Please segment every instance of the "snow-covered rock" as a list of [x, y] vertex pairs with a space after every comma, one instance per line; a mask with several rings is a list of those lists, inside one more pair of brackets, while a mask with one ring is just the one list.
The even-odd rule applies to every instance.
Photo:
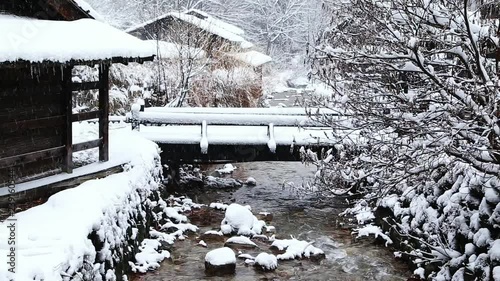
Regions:
[[223, 174], [229, 174], [233, 172], [233, 171], [237, 169], [236, 167], [231, 164], [225, 164], [223, 167], [223, 168], [216, 170], [218, 173]]
[[393, 242], [390, 238], [390, 237], [383, 233], [383, 232], [380, 227], [373, 225], [370, 224], [362, 227], [356, 230], [356, 232], [358, 232], [357, 238], [373, 235], [377, 238], [379, 237], [384, 240], [386, 241], [386, 246], [393, 243]]
[[218, 231], [210, 230], [211, 231], [207, 231], [200, 236], [200, 240], [201, 239], [208, 242], [224, 242], [224, 237], [222, 231]]
[[278, 262], [277, 257], [271, 254], [264, 253], [260, 253], [255, 259], [255, 261], [254, 266], [259, 269], [266, 271], [271, 271], [275, 270], [278, 266]]
[[209, 205], [210, 208], [213, 208], [219, 210], [226, 210], [228, 206], [227, 204], [220, 203], [216, 203], [214, 202]]
[[233, 202], [226, 210], [225, 217], [221, 223], [221, 230], [224, 234], [235, 233], [239, 235], [251, 236], [257, 234], [261, 234], [262, 228], [266, 225], [264, 221], [259, 221], [252, 213], [249, 209], [244, 206], [234, 203]]
[[133, 272], [146, 273], [147, 271], [154, 270], [160, 267], [160, 262], [166, 258], [170, 258], [170, 253], [167, 251], [160, 250], [161, 244], [158, 240], [146, 239], [141, 243], [140, 252], [135, 255], [136, 263], [128, 262]]
[[245, 259], [249, 259], [253, 260], [256, 258], [249, 254], [240, 254], [239, 253], [238, 258]]
[[281, 240], [277, 239], [272, 243], [271, 247], [281, 251], [285, 250], [285, 253], [277, 255], [277, 259], [284, 260], [299, 258], [322, 258], [325, 256], [324, 252], [320, 249], [313, 246], [310, 242], [298, 240], [294, 238], [292, 239], [285, 239]]
[[259, 212], [259, 215], [258, 213], [257, 218], [266, 222], [271, 222], [273, 219], [273, 214], [272, 214], [268, 212]]
[[236, 267], [236, 256], [232, 249], [226, 247], [222, 247], [224, 248], [219, 248], [211, 251], [206, 254], [205, 259], [205, 272], [209, 275], [217, 275], [217, 276], [230, 274], [234, 274]]
[[238, 188], [242, 186], [241, 182], [235, 179], [231, 178], [221, 178], [210, 176], [208, 176], [204, 178], [203, 186], [207, 188], [220, 189], [225, 189]]
[[256, 178], [250, 177], [245, 181], [245, 184], [248, 186], [256, 186], [257, 184], [256, 180], [254, 179]]
[[236, 236], [230, 238], [225, 242], [224, 246], [234, 248], [232, 247], [241, 248], [241, 247], [252, 248], [256, 247], [258, 246], [247, 237], [243, 236]]

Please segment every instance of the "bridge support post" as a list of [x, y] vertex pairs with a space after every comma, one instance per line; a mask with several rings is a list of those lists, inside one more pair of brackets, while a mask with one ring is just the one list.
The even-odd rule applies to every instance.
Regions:
[[269, 148], [272, 153], [276, 153], [276, 148], [277, 146], [274, 135], [274, 124], [272, 123], [271, 122], [268, 126], [268, 137], [269, 139], [267, 144]]
[[201, 132], [201, 139], [200, 143], [201, 153], [206, 155], [207, 153], [208, 155], [208, 148], [209, 144], [208, 143], [207, 132], [208, 128], [207, 121], [205, 120], [202, 121]]

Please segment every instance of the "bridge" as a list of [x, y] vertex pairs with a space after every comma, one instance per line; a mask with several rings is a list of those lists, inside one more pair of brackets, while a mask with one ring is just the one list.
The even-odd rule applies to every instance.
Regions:
[[162, 159], [177, 163], [206, 163], [230, 161], [237, 162], [260, 161], [301, 161], [301, 155], [310, 150], [316, 152], [324, 151], [333, 148], [332, 129], [314, 120], [309, 116], [317, 114], [334, 115], [331, 111], [324, 109], [311, 109], [307, 111], [303, 108], [184, 108], [154, 107], [146, 108], [134, 104], [132, 112], [127, 115], [126, 122], [131, 123], [134, 130], [138, 130], [142, 136], [157, 143], [162, 150]]

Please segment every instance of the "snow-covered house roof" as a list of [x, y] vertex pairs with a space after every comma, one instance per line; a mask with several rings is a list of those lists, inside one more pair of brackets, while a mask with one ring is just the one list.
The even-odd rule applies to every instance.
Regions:
[[228, 54], [228, 56], [254, 67], [258, 67], [263, 65], [272, 61], [271, 57], [257, 51], [251, 51], [239, 53], [232, 53]]
[[229, 31], [235, 34], [242, 36], [245, 34], [244, 30], [232, 24], [230, 24], [212, 16], [202, 11], [196, 9], [192, 9], [188, 11], [187, 10], [186, 14], [194, 16], [204, 20], [214, 25]]
[[[123, 32], [107, 24], [91, 19], [82, 19], [74, 21], [54, 21], [20, 17], [9, 15], [0, 15], [0, 59], [0, 63], [21, 61], [36, 62], [42, 62], [47, 61], [63, 63], [71, 61], [86, 61], [105, 60], [117, 58], [142, 58], [151, 57], [156, 53], [152, 51], [150, 44]], [[32, 32], [27, 32], [26, 27], [30, 27]]]
[[96, 11], [92, 8], [92, 6], [88, 4], [85, 0], [73, 0], [77, 5], [79, 7], [82, 9], [89, 15], [93, 18], [100, 21], [104, 22], [104, 18]]
[[207, 32], [218, 36], [233, 43], [239, 44], [240, 47], [244, 49], [253, 47], [253, 44], [244, 39], [241, 35], [244, 33], [241, 29], [210, 16], [205, 13], [194, 10], [186, 12], [171, 12], [150, 20], [126, 30], [126, 32], [131, 33], [144, 28], [159, 21], [171, 19], [175, 19], [190, 24]]

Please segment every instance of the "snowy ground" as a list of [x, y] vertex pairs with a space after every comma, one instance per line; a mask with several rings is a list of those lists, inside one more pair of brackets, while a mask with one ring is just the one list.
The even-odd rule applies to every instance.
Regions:
[[[88, 181], [78, 187], [60, 192], [50, 197], [46, 203], [15, 215], [12, 221], [7, 221], [0, 224], [0, 280], [62, 280], [62, 274], [71, 276], [80, 270], [86, 264], [94, 264], [95, 260], [108, 260], [111, 252], [109, 250], [122, 244], [128, 238], [125, 232], [128, 222], [149, 194], [157, 190], [161, 172], [157, 145], [140, 137], [126, 128], [111, 130], [110, 137], [110, 162], [117, 165], [124, 164], [124, 172], [99, 179]], [[97, 127], [83, 123], [75, 126], [76, 136], [81, 136], [80, 140], [85, 141], [85, 136], [91, 138]], [[88, 236], [92, 231], [96, 231], [104, 243], [104, 249], [97, 252]], [[7, 269], [7, 254], [15, 253], [15, 262]], [[104, 264], [94, 266], [94, 271], [104, 270]], [[14, 234], [9, 227], [13, 222], [16, 226]], [[112, 277], [114, 272], [104, 273]], [[10, 241], [7, 237], [13, 237]]]

